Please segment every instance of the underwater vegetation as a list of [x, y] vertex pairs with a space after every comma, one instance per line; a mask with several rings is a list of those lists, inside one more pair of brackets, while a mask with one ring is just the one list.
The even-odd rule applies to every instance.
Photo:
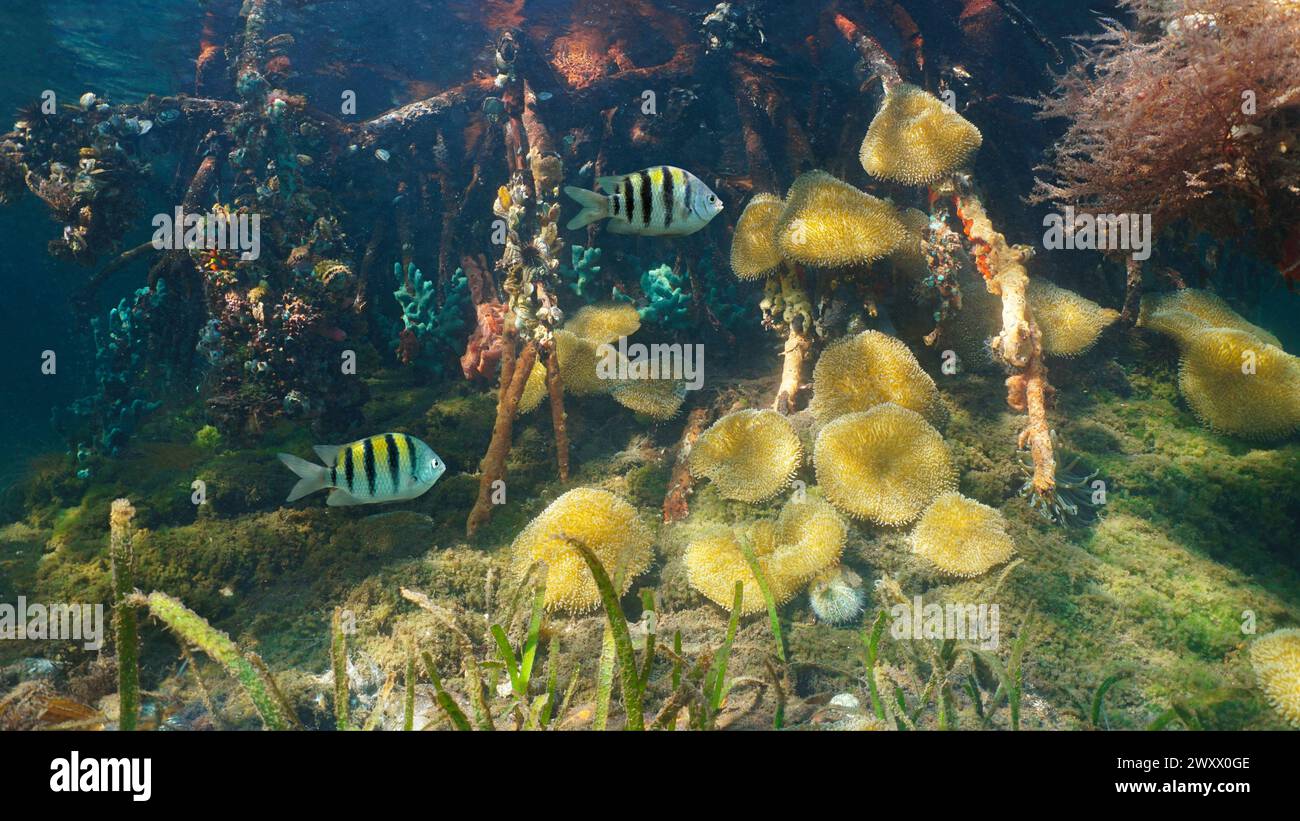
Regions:
[[[1054, 62], [1052, 41], [1002, 3], [463, 4], [414, 3], [421, 47], [456, 59], [408, 58], [401, 42], [361, 56], [321, 57], [361, 11], [342, 3], [339, 20], [278, 0], [249, 0], [229, 13], [230, 38], [201, 52], [192, 90], [130, 103], [92, 91], [49, 112], [34, 104], [0, 140], [0, 203], [31, 193], [57, 222], [48, 252], [88, 268], [73, 302], [92, 321], [83, 399], [55, 417], [69, 444], [0, 496], [0, 595], [108, 604], [113, 624], [104, 652], [16, 641], [0, 646], [0, 727], [335, 729], [339, 730], [1247, 728], [1298, 727], [1300, 572], [1291, 542], [1300, 508], [1300, 363], [1256, 303], [1294, 272], [1300, 8], [1272, 0], [1208, 0], [1197, 7], [1133, 0], [1097, 22], [1057, 77], [1008, 80], [987, 55], [1027, 51], [1033, 62]], [[1066, 255], [1038, 238], [1044, 207], [1151, 216], [1163, 259], [1200, 259], [1201, 243], [1238, 248], [1259, 265], [1180, 273], [1114, 250]], [[341, 508], [295, 491], [278, 457], [316, 446], [324, 464], [285, 459], [312, 489], [368, 489], [369, 508]], [[179, 245], [131, 244], [150, 196], [175, 206]], [[253, 228], [260, 249], [207, 245], [209, 232]], [[436, 453], [437, 485], [419, 473], [413, 441]], [[359, 108], [335, 114], [341, 92], [354, 90]], [[1027, 99], [1057, 128], [1037, 132]], [[135, 276], [124, 300], [98, 294]]]

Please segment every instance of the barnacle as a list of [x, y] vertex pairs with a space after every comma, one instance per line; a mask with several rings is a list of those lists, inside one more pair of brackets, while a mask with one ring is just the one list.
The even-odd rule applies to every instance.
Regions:
[[818, 423], [823, 425], [844, 414], [866, 410], [888, 401], [921, 414], [933, 422], [941, 422], [945, 411], [933, 379], [923, 370], [908, 346], [900, 340], [874, 330], [868, 330], [829, 346], [819, 358], [813, 372], [813, 397], [809, 406]]
[[1042, 334], [1042, 343], [1044, 354], [1071, 357], [1084, 353], [1094, 345], [1102, 332], [1119, 318], [1119, 312], [1099, 305], [1074, 292], [1057, 286], [1045, 280], [1035, 278], [1029, 280], [1026, 295], [1029, 306]]
[[1187, 333], [1179, 373], [1179, 388], [1191, 408], [1203, 424], [1221, 432], [1246, 438], [1263, 440], [1283, 438], [1300, 429], [1300, 359], [1244, 331], [1230, 328], [1204, 328]]
[[814, 446], [814, 462], [818, 483], [826, 498], [840, 510], [856, 518], [867, 519], [883, 525], [902, 525], [914, 520], [935, 497], [955, 486], [955, 471], [951, 456], [941, 436], [921, 415], [892, 403], [884, 403], [865, 411], [845, 414], [826, 425], [819, 433]]
[[[1146, 327], [1171, 336], [1181, 341], [1186, 334], [1201, 327], [1222, 327], [1244, 331], [1274, 346], [1283, 347], [1278, 338], [1266, 330], [1249, 322], [1234, 310], [1219, 296], [1209, 291], [1186, 288], [1168, 293], [1145, 296], [1142, 300], [1138, 323], [1139, 327]], [[1199, 324], [1185, 316], [1174, 313], [1180, 311], [1202, 321]]]
[[945, 574], [962, 577], [973, 577], [983, 574], [991, 568], [1008, 560], [1015, 552], [1014, 542], [1006, 531], [1004, 518], [999, 511], [955, 492], [949, 492], [938, 496], [922, 515], [911, 535], [913, 551], [927, 560]]
[[689, 459], [689, 469], [694, 478], [708, 477], [724, 497], [744, 502], [759, 502], [770, 498], [789, 485], [795, 472], [802, 463], [802, 448], [797, 434], [788, 418], [771, 409], [757, 410], [749, 409], [731, 413], [719, 419], [701, 435], [693, 447]]
[[889, 92], [869, 128], [860, 148], [860, 161], [870, 175], [910, 185], [926, 185], [937, 181], [962, 167], [981, 145], [982, 137], [977, 128], [926, 90], [903, 83]]
[[786, 198], [786, 206], [776, 225], [776, 238], [779, 251], [785, 258], [813, 266], [830, 267], [867, 263], [891, 254], [908, 241], [909, 233], [893, 206], [821, 171], [812, 171], [802, 175], [794, 182]]
[[593, 552], [616, 585], [621, 581], [620, 595], [628, 590], [633, 580], [648, 568], [653, 556], [653, 536], [632, 505], [610, 492], [594, 488], [576, 488], [561, 495], [519, 533], [511, 546], [515, 571], [525, 573], [535, 562], [545, 564], [545, 603], [548, 608], [582, 613], [600, 605], [600, 595], [589, 569], [574, 544], [583, 544]]
[[1253, 641], [1249, 649], [1250, 661], [1256, 677], [1268, 701], [1281, 716], [1294, 727], [1300, 728], [1300, 629], [1290, 628], [1276, 630]]
[[598, 345], [612, 342], [621, 337], [631, 336], [641, 327], [640, 314], [635, 306], [626, 302], [588, 305], [582, 308], [565, 324], [564, 329], [579, 337], [590, 341]]
[[760, 279], [782, 263], [782, 255], [776, 244], [775, 229], [785, 205], [779, 197], [769, 194], [758, 194], [749, 201], [736, 224], [730, 255], [731, 267], [738, 278], [747, 280]]
[[730, 609], [734, 602], [734, 588], [737, 581], [742, 583], [742, 614], [758, 613], [766, 606], [763, 596], [742, 549], [742, 540], [748, 541], [777, 606], [784, 604], [806, 583], [815, 576], [837, 565], [847, 536], [847, 526], [837, 513], [822, 500], [809, 496], [805, 501], [792, 500], [786, 503], [776, 521], [761, 520], [744, 529], [712, 527], [690, 543], [684, 557], [689, 583], [694, 589], [721, 606]]

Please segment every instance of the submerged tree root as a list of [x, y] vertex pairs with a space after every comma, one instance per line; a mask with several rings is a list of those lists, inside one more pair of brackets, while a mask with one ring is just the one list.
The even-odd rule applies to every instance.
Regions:
[[968, 191], [955, 196], [957, 210], [966, 235], [972, 244], [978, 266], [985, 279], [988, 290], [1002, 299], [1002, 330], [992, 343], [1001, 360], [1016, 371], [1007, 381], [1009, 407], [1028, 416], [1027, 424], [1020, 434], [1018, 444], [1032, 453], [1034, 464], [1033, 490], [1039, 497], [1050, 498], [1055, 492], [1056, 463], [1046, 407], [1054, 392], [1047, 380], [1047, 370], [1044, 364], [1040, 332], [1029, 309], [1026, 297], [1028, 281], [1025, 262], [1033, 253], [1028, 247], [1008, 245], [1004, 235], [996, 230], [977, 196]]

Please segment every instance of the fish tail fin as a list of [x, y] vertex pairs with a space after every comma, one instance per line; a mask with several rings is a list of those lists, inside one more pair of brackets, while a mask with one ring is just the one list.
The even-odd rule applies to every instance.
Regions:
[[286, 499], [286, 503], [290, 503], [329, 486], [328, 468], [308, 461], [291, 454], [279, 453], [278, 458], [300, 478]]
[[608, 198], [596, 192], [572, 186], [566, 186], [563, 191], [582, 206], [582, 211], [567, 223], [567, 230], [579, 229], [609, 215]]

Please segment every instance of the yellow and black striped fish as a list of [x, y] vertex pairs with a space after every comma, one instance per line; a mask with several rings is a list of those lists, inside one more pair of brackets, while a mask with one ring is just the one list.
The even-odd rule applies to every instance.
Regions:
[[331, 488], [326, 504], [336, 506], [410, 500], [424, 494], [445, 471], [445, 464], [424, 442], [407, 434], [384, 433], [343, 445], [318, 445], [313, 448], [325, 465], [316, 464], [290, 454], [280, 453], [279, 459], [300, 478], [285, 501], [291, 502], [322, 489]]
[[608, 228], [612, 233], [654, 236], [678, 236], [691, 234], [703, 227], [724, 208], [721, 200], [700, 180], [688, 171], [673, 166], [659, 166], [625, 175], [602, 177], [597, 180], [597, 187], [606, 194], [570, 186], [565, 187], [565, 193], [583, 206], [583, 210], [567, 224], [569, 230], [579, 229], [599, 219], [609, 218]]

